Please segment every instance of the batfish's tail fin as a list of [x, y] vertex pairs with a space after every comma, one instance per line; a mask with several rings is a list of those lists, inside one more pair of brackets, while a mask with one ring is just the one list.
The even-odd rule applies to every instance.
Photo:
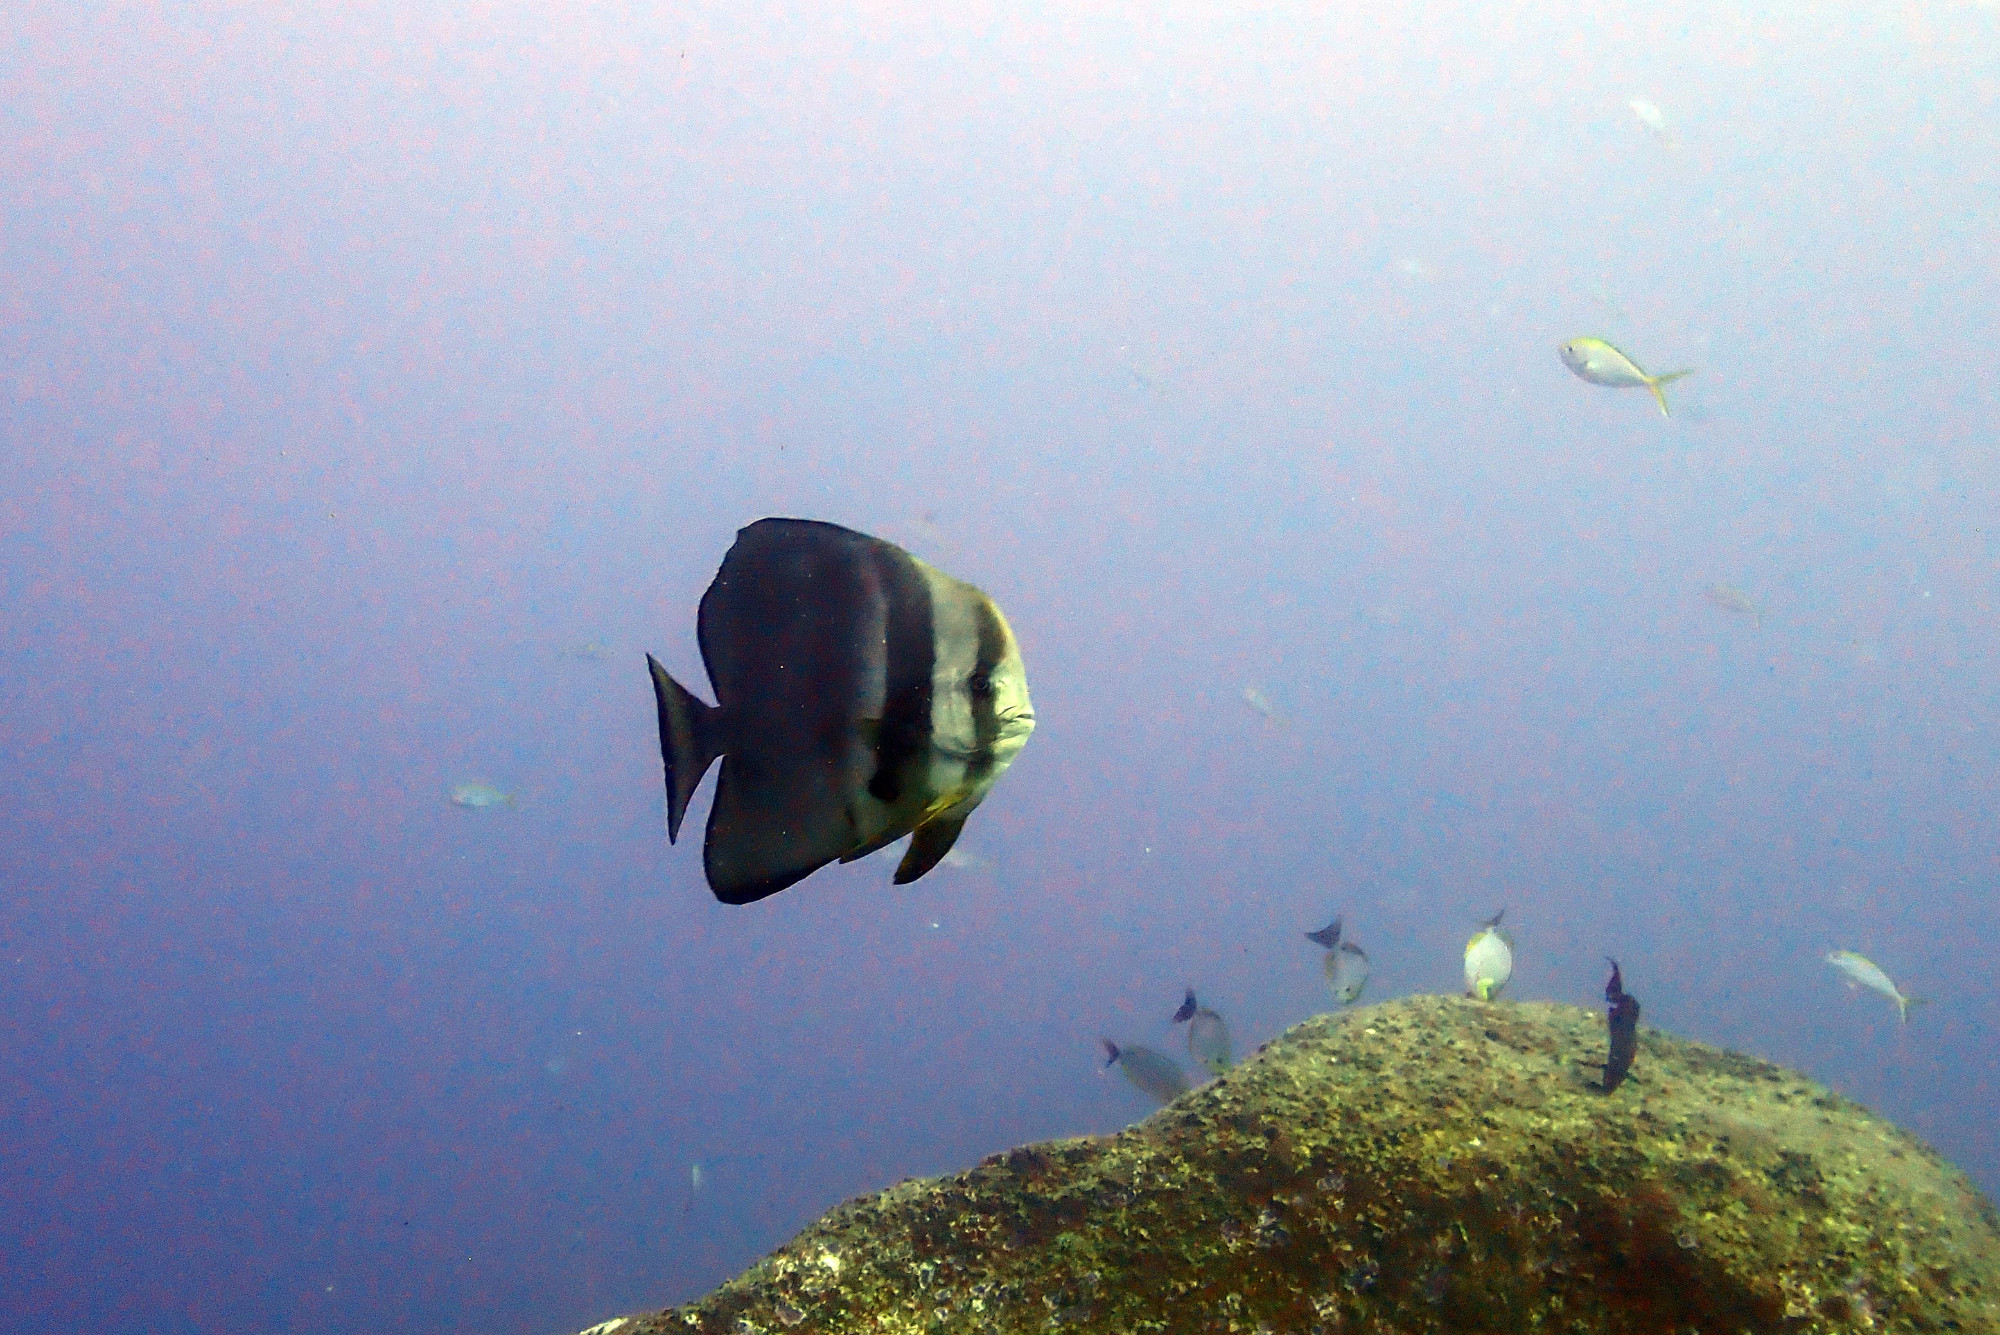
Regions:
[[1101, 1038], [1100, 1042], [1108, 1055], [1104, 1067], [1108, 1069], [1112, 1065], [1116, 1064], [1120, 1056], [1120, 1049], [1111, 1040]]
[[1693, 373], [1693, 368], [1689, 368], [1647, 378], [1647, 386], [1655, 398], [1663, 416], [1670, 416], [1667, 400], [1662, 387]]
[[718, 709], [702, 702], [674, 680], [650, 653], [646, 657], [656, 696], [665, 783], [668, 796], [668, 830], [670, 842], [675, 842], [688, 805], [701, 778], [723, 749]]

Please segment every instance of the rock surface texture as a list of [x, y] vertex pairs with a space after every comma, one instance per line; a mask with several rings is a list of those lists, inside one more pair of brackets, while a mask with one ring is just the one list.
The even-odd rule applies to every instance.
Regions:
[[604, 1324], [617, 1335], [947, 1332], [1138, 1335], [1142, 1332], [1765, 1332], [2000, 1332], [2000, 1217], [1959, 1172], [1900, 1130], [1788, 1070], [1647, 1030], [1630, 1081], [1608, 1096], [1591, 1085], [1606, 1047], [1602, 1015], [1564, 1006], [1418, 997], [1308, 1020], [1231, 1072], [1119, 1134], [1024, 1146], [949, 1178], [911, 1182], [841, 1206], [737, 1279], [686, 1307]]

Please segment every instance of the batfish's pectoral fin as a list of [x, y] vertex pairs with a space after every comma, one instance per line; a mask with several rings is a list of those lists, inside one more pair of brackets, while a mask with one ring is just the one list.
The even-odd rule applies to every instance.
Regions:
[[936, 866], [953, 847], [968, 817], [980, 802], [975, 797], [932, 817], [914, 831], [910, 844], [893, 877], [894, 884], [901, 885], [914, 882]]
[[666, 789], [668, 796], [668, 830], [670, 843], [675, 841], [696, 786], [722, 749], [720, 710], [702, 702], [674, 680], [650, 653], [646, 658], [655, 690]]

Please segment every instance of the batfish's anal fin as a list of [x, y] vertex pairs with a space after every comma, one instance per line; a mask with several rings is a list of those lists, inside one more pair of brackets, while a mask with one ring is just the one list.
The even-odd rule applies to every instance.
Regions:
[[796, 755], [755, 758], [746, 751], [731, 750], [723, 760], [704, 842], [704, 870], [712, 892], [722, 903], [745, 904], [776, 894], [837, 859], [852, 846], [855, 836], [839, 792], [839, 775], [830, 767], [809, 756]]
[[913, 882], [935, 867], [952, 848], [972, 810], [978, 805], [973, 801], [954, 807], [919, 826], [913, 833], [910, 844], [893, 877], [893, 884], [901, 885]]
[[701, 701], [676, 682], [650, 653], [646, 657], [655, 692], [666, 790], [668, 795], [668, 830], [670, 843], [676, 841], [688, 805], [699, 782], [722, 748], [720, 710]]
[[841, 854], [839, 860], [842, 864], [850, 863], [869, 856], [887, 846], [904, 837], [910, 831], [906, 826], [893, 825], [884, 829], [875, 837]]
[[761, 878], [723, 883], [717, 883], [712, 874], [710, 878], [712, 892], [719, 902], [735, 906], [751, 904], [780, 892], [808, 876], [814, 868], [806, 871], [789, 872]]

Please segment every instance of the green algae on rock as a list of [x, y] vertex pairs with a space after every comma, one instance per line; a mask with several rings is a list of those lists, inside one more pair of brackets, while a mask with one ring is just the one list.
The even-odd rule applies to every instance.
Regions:
[[1120, 1133], [1017, 1148], [952, 1177], [910, 1182], [836, 1208], [784, 1247], [697, 1303], [619, 1322], [616, 1335], [949, 1332], [1039, 1333], [1242, 1332], [2000, 1332], [2000, 1217], [1957, 1170], [1897, 1128], [1788, 1070], [1648, 1030], [1630, 1079], [1609, 1096], [1589, 1083], [1606, 1048], [1602, 1015], [1569, 1007], [1417, 997], [1307, 1020], [1236, 1069]]

